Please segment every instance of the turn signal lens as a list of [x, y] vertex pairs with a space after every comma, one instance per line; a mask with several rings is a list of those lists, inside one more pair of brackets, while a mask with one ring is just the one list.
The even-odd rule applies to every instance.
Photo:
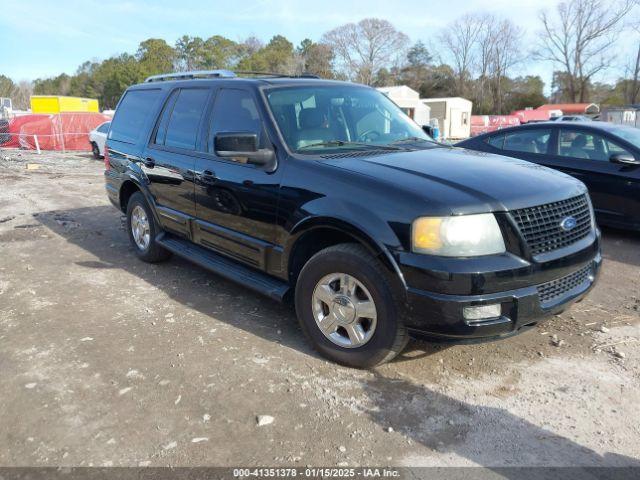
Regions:
[[413, 242], [414, 248], [429, 250], [434, 250], [439, 249], [442, 245], [440, 230], [442, 223], [442, 219], [435, 217], [424, 217], [416, 220], [413, 225]]

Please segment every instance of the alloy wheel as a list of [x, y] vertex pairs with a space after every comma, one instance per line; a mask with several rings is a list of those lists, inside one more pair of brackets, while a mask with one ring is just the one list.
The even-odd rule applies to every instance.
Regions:
[[131, 230], [134, 241], [139, 249], [143, 251], [147, 249], [150, 243], [150, 229], [149, 220], [143, 207], [136, 205], [132, 211], [131, 216]]
[[321, 332], [334, 344], [347, 348], [355, 348], [366, 344], [373, 336], [377, 321], [377, 310], [372, 296], [368, 290], [361, 282], [351, 275], [343, 273], [333, 273], [323, 277], [316, 285], [312, 297], [314, 319]]

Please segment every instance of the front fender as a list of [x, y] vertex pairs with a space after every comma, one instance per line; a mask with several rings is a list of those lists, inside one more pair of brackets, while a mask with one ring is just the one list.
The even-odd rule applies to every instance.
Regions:
[[337, 201], [325, 196], [314, 200], [304, 205], [304, 212], [299, 212], [298, 218], [303, 217], [291, 228], [289, 236], [285, 244], [285, 252], [289, 253], [293, 251], [296, 241], [303, 235], [315, 229], [328, 228], [346, 233], [360, 242], [374, 255], [380, 258], [396, 275], [405, 289], [406, 282], [392, 251], [401, 249], [401, 243], [388, 223], [374, 213], [372, 209], [361, 206], [354, 202]]

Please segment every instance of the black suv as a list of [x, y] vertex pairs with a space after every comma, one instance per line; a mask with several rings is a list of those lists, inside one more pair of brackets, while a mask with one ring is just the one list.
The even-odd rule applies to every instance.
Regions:
[[127, 231], [139, 258], [152, 263], [176, 254], [278, 301], [292, 297], [303, 330], [320, 353], [347, 366], [368, 367], [390, 360], [403, 349], [410, 332], [449, 339], [501, 338], [520, 331], [581, 298], [592, 287], [601, 263], [600, 238], [585, 185], [569, 176], [528, 162], [437, 144], [386, 97], [372, 88], [354, 84], [310, 78], [275, 76], [241, 78], [226, 70], [154, 76], [128, 89], [119, 102], [107, 139], [106, 188], [111, 202], [127, 216]]

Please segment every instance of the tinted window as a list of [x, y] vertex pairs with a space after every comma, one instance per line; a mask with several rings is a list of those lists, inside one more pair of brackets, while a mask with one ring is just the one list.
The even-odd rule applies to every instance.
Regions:
[[607, 139], [604, 139], [606, 149], [609, 157], [614, 154], [627, 154], [633, 156], [629, 151], [622, 147]]
[[[415, 138], [419, 141], [429, 142], [430, 138], [426, 133], [386, 96], [373, 89], [356, 86], [338, 85], [334, 86], [294, 87], [278, 88], [270, 91], [267, 96], [268, 103], [282, 135], [291, 149], [302, 153], [328, 149], [353, 148], [364, 148], [347, 142], [356, 142], [361, 144], [384, 145]], [[343, 146], [336, 145], [335, 142], [345, 142]]]
[[209, 91], [206, 89], [182, 89], [179, 93], [172, 110], [166, 128], [166, 135], [164, 139], [164, 146], [194, 150], [196, 146], [196, 140], [201, 118], [205, 108]]
[[136, 143], [142, 138], [145, 122], [154, 111], [160, 96], [161, 91], [158, 89], [148, 89], [144, 90], [132, 90], [127, 92], [118, 106], [109, 134], [108, 138], [128, 143]]
[[628, 154], [627, 150], [612, 142], [601, 135], [583, 131], [570, 129], [561, 129], [559, 138], [558, 152], [560, 156], [603, 161], [609, 161], [610, 155], [622, 153]]
[[160, 121], [154, 138], [153, 143], [161, 145], [164, 145], [166, 137], [166, 132], [170, 117], [173, 110], [174, 105], [179, 93], [179, 89], [172, 92], [169, 98], [166, 102], [163, 108]]
[[637, 148], [640, 148], [640, 129], [634, 127], [622, 126], [616, 126], [608, 131], [615, 136], [623, 139], [630, 143]]
[[111, 122], [106, 122], [98, 127], [97, 130], [98, 132], [102, 133], [106, 133], [110, 130], [109, 129]]
[[492, 136], [490, 137], [486, 140], [488, 144], [494, 147], [499, 149], [503, 149], [504, 143], [505, 135], [495, 135], [497, 136]]
[[546, 154], [551, 136], [551, 129], [536, 129], [534, 130], [525, 130], [512, 132], [505, 135], [503, 149], [509, 151], [514, 151], [541, 154]]
[[215, 102], [212, 114], [209, 135], [209, 151], [213, 151], [214, 139], [216, 134], [220, 132], [249, 132], [258, 134], [262, 131], [261, 123], [256, 104], [250, 92], [242, 90], [230, 89], [222, 89], [218, 94]]

